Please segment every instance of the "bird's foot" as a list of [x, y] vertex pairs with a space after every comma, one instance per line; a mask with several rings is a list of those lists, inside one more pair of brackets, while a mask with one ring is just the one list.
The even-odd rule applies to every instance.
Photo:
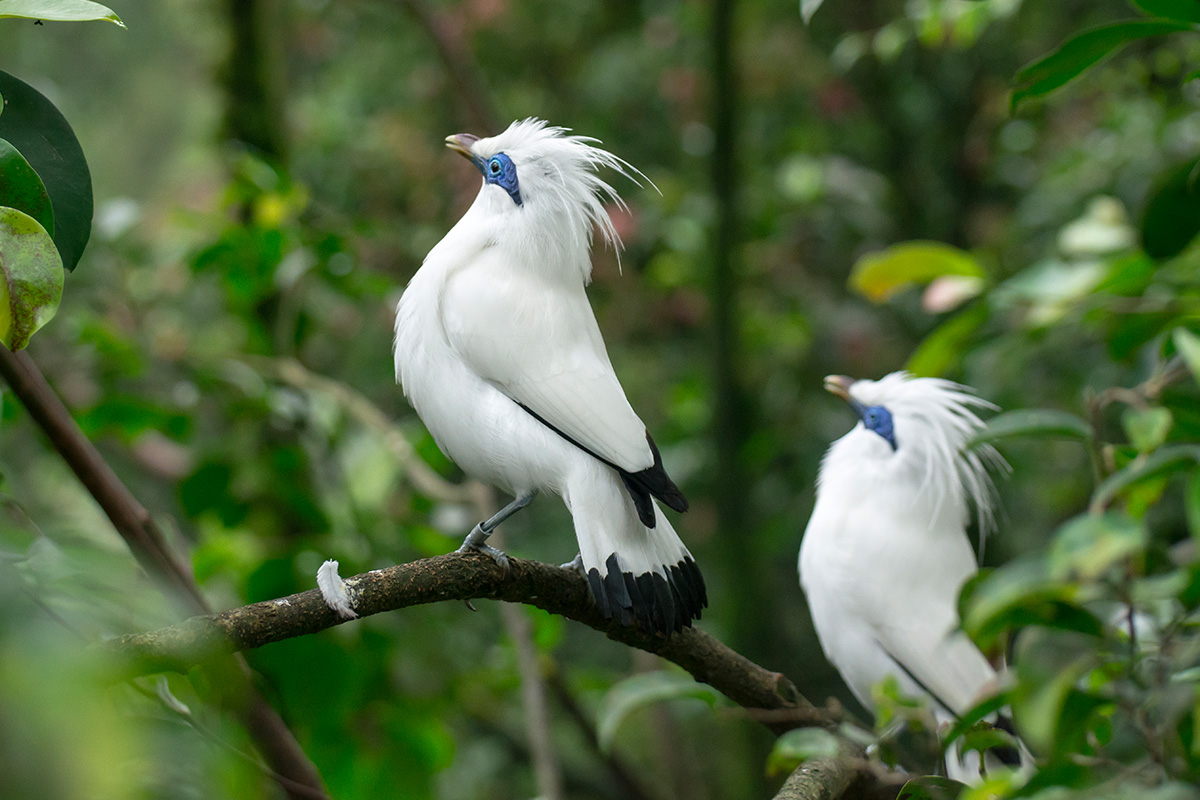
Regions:
[[566, 570], [574, 571], [586, 577], [581, 553], [577, 553], [573, 560], [559, 565], [560, 568]]
[[340, 577], [338, 571], [339, 563], [334, 560], [326, 560], [319, 569], [317, 575], [317, 585], [325, 603], [343, 619], [351, 619], [358, 616], [353, 607], [353, 602], [346, 583]]
[[463, 553], [472, 552], [479, 552], [488, 555], [507, 574], [511, 568], [508, 556], [502, 551], [487, 544], [486, 541], [490, 533], [484, 530], [481, 524], [477, 524], [468, 535], [457, 552]]

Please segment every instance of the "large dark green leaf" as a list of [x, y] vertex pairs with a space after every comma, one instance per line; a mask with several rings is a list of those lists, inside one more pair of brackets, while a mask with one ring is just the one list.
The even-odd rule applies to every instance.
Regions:
[[35, 219], [16, 209], [0, 207], [0, 341], [14, 351], [23, 348], [34, 333], [55, 315], [61, 298], [63, 279], [61, 260], [48, 234]]
[[90, 0], [0, 0], [0, 18], [8, 17], [52, 21], [108, 21], [125, 28], [123, 23], [110, 8]]
[[67, 269], [72, 270], [78, 262], [90, 237], [93, 209], [93, 199], [90, 173], [80, 145], [67, 121], [48, 99], [18, 79], [0, 70], [0, 90], [5, 106], [0, 118], [0, 136], [13, 145], [31, 165], [44, 183], [53, 207], [55, 227], [53, 240]]
[[1173, 257], [1183, 251], [1200, 233], [1200, 161], [1190, 161], [1168, 171], [1151, 191], [1141, 223], [1142, 246], [1146, 253], [1155, 258], [1164, 259]]
[[1014, 106], [1024, 99], [1044, 95], [1062, 86], [1114, 53], [1126, 44], [1138, 39], [1194, 29], [1190, 24], [1165, 20], [1132, 20], [1089, 29], [1066, 41], [1051, 53], [1021, 69], [1015, 77], [1017, 85], [1011, 102]]
[[54, 220], [52, 206], [43, 182], [25, 158], [7, 141], [0, 139], [0, 205], [20, 210], [37, 220], [51, 237], [54, 231]]
[[1199, 24], [1200, 24], [1200, 3], [1195, 0], [1133, 0], [1133, 5], [1149, 16]]

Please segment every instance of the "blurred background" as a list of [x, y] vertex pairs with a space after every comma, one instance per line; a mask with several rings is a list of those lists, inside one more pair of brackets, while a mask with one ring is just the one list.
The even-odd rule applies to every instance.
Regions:
[[[489, 134], [530, 115], [593, 137], [646, 174], [642, 186], [610, 175], [630, 211], [612, 211], [626, 251], [597, 250], [591, 298], [618, 375], [692, 506], [675, 524], [707, 577], [711, 604], [701, 626], [750, 658], [793, 679], [810, 699], [854, 702], [819, 652], [795, 573], [821, 453], [855, 421], [821, 386], [829, 372], [872, 378], [903, 367], [964, 381], [1002, 408], [1049, 407], [1084, 413], [1085, 391], [1144, 379], [1166, 317], [1181, 315], [1179, 290], [1134, 282], [1128, 310], [1094, 300], [1114, 255], [1136, 251], [1137, 224], [1155, 187], [1200, 149], [1200, 81], [1182, 80], [1200, 60], [1200, 37], [1185, 34], [1135, 46], [1054, 95], [1009, 109], [1013, 73], [1083, 26], [1130, 16], [1121, 0], [827, 0], [806, 27], [795, 3], [556, 0], [112, 2], [128, 28], [0, 20], [0, 67], [45, 92], [73, 124], [91, 166], [97, 205], [91, 245], [67, 283], [59, 315], [28, 348], [84, 429], [142, 501], [190, 553], [197, 581], [218, 609], [311, 589], [321, 560], [338, 558], [343, 576], [452, 550], [479, 514], [463, 495], [418, 489], [367, 404], [377, 407], [425, 463], [451, 483], [463, 476], [441, 455], [393, 381], [392, 312], [408, 278], [475, 196], [479, 175], [441, 142], [451, 132]], [[483, 602], [407, 608], [247, 654], [260, 682], [338, 798], [530, 798], [548, 789], [532, 767], [518, 638], [527, 637], [547, 693], [549, 731], [564, 798], [766, 798], [781, 779], [763, 777], [772, 736], [730, 703], [683, 699], [631, 712], [606, 753], [588, 735], [622, 679], [663, 666], [586, 628], [533, 610]], [[276, 791], [243, 731], [209, 701], [219, 688], [175, 674], [168, 684], [191, 718], [127, 686], [85, 692], [72, 671], [81, 642], [170, 624], [185, 614], [137, 571], [121, 540], [8, 392], [0, 422], [0, 766], [18, 797], [270, 797]], [[1014, 476], [998, 482], [1004, 512], [985, 559], [997, 564], [1033, 548], [1086, 502], [1092, 479], [1085, 450], [1067, 441], [1003, 446]], [[872, 300], [847, 285], [859, 257], [906, 240], [939, 240], [969, 252], [987, 278], [961, 295], [914, 288]], [[559, 564], [577, 552], [567, 512], [547, 496], [504, 526], [509, 553]]]

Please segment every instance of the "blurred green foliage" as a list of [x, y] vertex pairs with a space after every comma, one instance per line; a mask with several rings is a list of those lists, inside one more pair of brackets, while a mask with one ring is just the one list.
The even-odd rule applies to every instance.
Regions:
[[[502, 122], [533, 114], [601, 139], [659, 187], [619, 186], [631, 211], [616, 218], [627, 252], [598, 251], [591, 297], [619, 376], [693, 507], [677, 524], [707, 577], [712, 605], [702, 625], [767, 667], [788, 673], [811, 699], [850, 698], [820, 654], [796, 581], [795, 560], [820, 455], [853, 421], [820, 387], [828, 372], [874, 377], [904, 366], [961, 380], [1004, 408], [1047, 411], [1010, 420], [1000, 445], [1014, 472], [1000, 487], [1007, 513], [986, 557], [994, 567], [966, 593], [963, 618], [985, 645], [1015, 636], [1017, 683], [1005, 697], [1044, 764], [1028, 794], [1058, 784], [1119, 797], [1126, 769], [1165, 796], [1197, 777], [1196, 537], [1200, 510], [1197, 385], [1179, 366], [1197, 362], [1198, 302], [1194, 165], [1200, 154], [1200, 37], [1187, 32], [1135, 41], [1055, 93], [1010, 109], [1012, 76], [1082, 30], [1129, 18], [1121, 1], [828, 0], [805, 27], [795, 3], [737, 7], [738, 127], [737, 363], [750, 429], [741, 446], [746, 477], [738, 570], [717, 557], [716, 521], [710, 289], [712, 226], [709, 7], [701, 3], [504, 0], [387, 3], [277, 0], [262, 31], [281, 58], [264, 64], [258, 88], [283, 104], [287, 148], [266, 154], [241, 142], [234, 113], [247, 88], [228, 73], [234, 19], [223, 4], [122, 3], [126, 31], [0, 20], [0, 67], [35, 85], [70, 118], [91, 164], [98, 202], [92, 243], [67, 284], [59, 316], [29, 348], [83, 426], [142, 500], [190, 551], [197, 578], [216, 606], [229, 607], [310, 588], [323, 558], [340, 559], [343, 575], [453, 549], [477, 510], [416, 491], [384, 438], [323, 383], [288, 380], [277, 367], [288, 358], [353, 388], [388, 414], [420, 457], [446, 478], [459, 479], [395, 388], [390, 357], [391, 313], [406, 280], [470, 201], [479, 179], [440, 143], [478, 116], [462, 98], [474, 84]], [[184, 613], [138, 573], [122, 543], [8, 393], [0, 395], [0, 797], [262, 797], [273, 791], [244, 734], [211, 702], [222, 687], [193, 675], [96, 690], [81, 646], [104, 636], [159, 627]], [[526, 798], [538, 792], [525, 732], [517, 651], [496, 607], [411, 608], [249, 653], [251, 665], [337, 797]], [[654, 798], [764, 798], [770, 735], [741, 714], [686, 700], [632, 709], [613, 729], [613, 750]], [[614, 685], [658, 665], [583, 628], [525, 609], [541, 664], [562, 680], [550, 703], [552, 732], [569, 798], [625, 797], [589, 735]], [[939, 241], [967, 273], [871, 302], [848, 287], [852, 264], [898, 242]], [[575, 554], [567, 512], [546, 497], [504, 526], [509, 551], [558, 563]], [[432, 31], [466, 60], [448, 70]], [[1155, 632], [1130, 639], [1122, 614]]]

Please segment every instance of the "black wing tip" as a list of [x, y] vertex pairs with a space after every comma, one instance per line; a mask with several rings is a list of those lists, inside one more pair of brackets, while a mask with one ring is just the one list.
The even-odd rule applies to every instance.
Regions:
[[589, 588], [598, 609], [605, 619], [612, 619], [624, 626], [636, 627], [646, 633], [666, 636], [679, 632], [701, 618], [702, 609], [707, 607], [707, 595], [702, 575], [690, 555], [674, 565], [664, 565], [664, 573], [649, 571], [638, 574], [621, 570], [615, 552], [606, 561], [607, 574], [602, 577], [596, 567], [591, 568], [587, 575]]

